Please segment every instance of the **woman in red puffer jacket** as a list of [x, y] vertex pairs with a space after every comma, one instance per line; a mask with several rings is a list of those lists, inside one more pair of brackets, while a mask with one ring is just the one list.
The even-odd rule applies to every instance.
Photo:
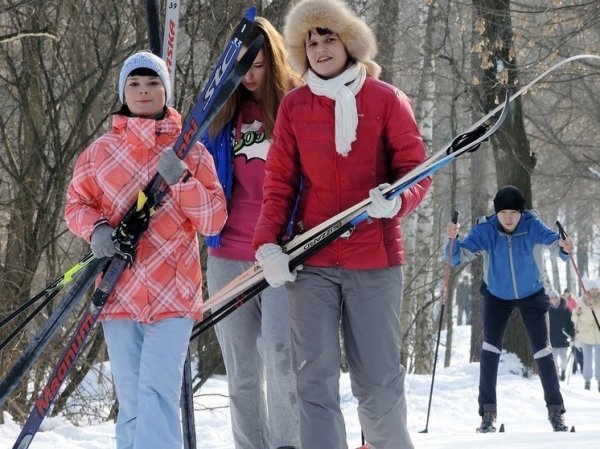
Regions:
[[[414, 448], [408, 433], [401, 349], [400, 309], [402, 297], [402, 277], [403, 249], [400, 222], [402, 217], [414, 210], [423, 199], [431, 181], [426, 178], [390, 201], [382, 195], [381, 188], [406, 174], [425, 159], [425, 150], [409, 99], [398, 89], [377, 79], [380, 69], [372, 60], [376, 52], [374, 36], [368, 26], [340, 0], [303, 0], [291, 9], [286, 19], [285, 34], [292, 64], [305, 78], [307, 84], [288, 93], [279, 107], [272, 144], [267, 158], [262, 207], [253, 239], [257, 259], [270, 286], [286, 285], [288, 290], [293, 359], [297, 377], [301, 448], [347, 449], [343, 417], [339, 405], [340, 344], [338, 329], [342, 322], [353, 392], [357, 399], [361, 427], [370, 447], [381, 449]], [[373, 201], [366, 209], [370, 219], [358, 225], [348, 237], [338, 239], [307, 260], [302, 270], [290, 272], [288, 257], [277, 243], [285, 235], [287, 220], [298, 199], [295, 221], [296, 232], [308, 230], [368, 197]]]

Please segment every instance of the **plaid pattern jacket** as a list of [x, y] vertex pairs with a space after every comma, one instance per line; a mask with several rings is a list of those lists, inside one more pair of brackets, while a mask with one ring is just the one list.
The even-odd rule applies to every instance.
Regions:
[[[144, 323], [149, 323], [172, 317], [185, 317], [199, 320], [202, 316], [202, 285], [198, 233], [213, 235], [220, 231], [227, 218], [225, 198], [216, 174], [212, 157], [201, 144], [197, 143], [190, 151], [185, 160], [191, 176], [171, 186], [138, 244], [134, 263], [124, 271], [103, 310], [101, 319], [129, 319]], [[173, 145], [181, 130], [181, 115], [170, 107], [167, 115], [160, 121], [114, 114], [111, 130], [91, 144], [78, 158], [67, 194], [65, 217], [69, 229], [89, 242], [95, 226], [101, 222], [107, 222], [114, 227], [118, 224], [135, 200], [139, 191], [145, 187], [156, 172], [156, 166], [165, 148]]]

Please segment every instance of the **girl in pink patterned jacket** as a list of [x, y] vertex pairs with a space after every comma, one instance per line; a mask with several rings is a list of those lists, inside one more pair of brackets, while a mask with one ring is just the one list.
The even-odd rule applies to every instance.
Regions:
[[116, 426], [117, 448], [180, 449], [182, 440], [179, 416], [179, 398], [183, 366], [193, 323], [201, 318], [201, 269], [197, 232], [212, 236], [220, 231], [227, 217], [225, 198], [216, 175], [212, 158], [201, 144], [196, 144], [182, 162], [170, 148], [181, 131], [181, 115], [165, 105], [171, 94], [167, 68], [161, 59], [148, 52], [139, 52], [126, 59], [120, 74], [119, 93], [123, 106], [112, 118], [112, 129], [92, 143], [78, 158], [68, 190], [65, 216], [69, 230], [89, 241], [95, 258], [112, 257], [117, 249], [112, 238], [113, 231], [136, 198], [157, 171], [169, 185], [169, 190], [139, 241], [133, 263], [123, 272], [101, 315], [119, 403], [119, 413]]

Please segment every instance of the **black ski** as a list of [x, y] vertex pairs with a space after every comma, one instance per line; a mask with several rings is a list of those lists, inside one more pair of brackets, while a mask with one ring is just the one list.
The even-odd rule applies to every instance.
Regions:
[[[97, 320], [107, 299], [130, 260], [138, 240], [147, 227], [149, 219], [162, 198], [168, 190], [161, 176], [157, 174], [139, 196], [137, 201], [127, 213], [115, 231], [119, 243], [128, 247], [128, 251], [120, 252], [112, 258], [98, 288], [94, 292], [88, 306], [55, 369], [34, 406], [12, 449], [27, 449], [57, 395], [61, 386], [76, 361], [85, 342]], [[244, 37], [250, 32], [257, 8], [250, 7], [227, 46], [207, 84], [201, 93], [195, 106], [183, 125], [182, 132], [172, 149], [183, 159], [200, 134], [204, 132], [227, 99], [235, 90], [252, 64], [264, 41], [259, 36], [250, 46], [239, 62], [235, 63]]]
[[193, 380], [191, 368], [191, 354], [189, 348], [188, 350], [184, 366], [182, 387], [180, 405], [182, 416], [183, 443], [184, 449], [194, 449], [197, 447], [195, 427], [195, 421], [193, 395]]
[[161, 56], [161, 44], [159, 18], [158, 20], [159, 12], [158, 4], [157, 0], [145, 0], [145, 4], [147, 31], [150, 51], [157, 56]]
[[[388, 198], [393, 198], [425, 178], [436, 172], [464, 153], [476, 150], [482, 142], [488, 140], [500, 127], [508, 114], [509, 102], [507, 97], [500, 117], [490, 127], [480, 126], [455, 138], [452, 142], [419, 165], [382, 192]], [[352, 229], [359, 223], [368, 218], [366, 210], [371, 201], [365, 199], [312, 229], [291, 239], [283, 247], [283, 251], [290, 255], [290, 268], [294, 268], [326, 245]], [[260, 267], [255, 265], [235, 278], [228, 284], [209, 298], [204, 305], [204, 309], [212, 311], [202, 321], [195, 325], [192, 338], [196, 337], [249, 300], [268, 286]]]

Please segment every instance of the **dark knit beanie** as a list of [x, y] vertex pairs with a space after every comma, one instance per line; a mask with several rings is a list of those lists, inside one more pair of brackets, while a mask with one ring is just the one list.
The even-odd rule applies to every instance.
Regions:
[[525, 201], [522, 192], [516, 187], [511, 185], [507, 185], [498, 190], [493, 200], [495, 212], [497, 213], [503, 210], [515, 210], [520, 212], [524, 212]]

